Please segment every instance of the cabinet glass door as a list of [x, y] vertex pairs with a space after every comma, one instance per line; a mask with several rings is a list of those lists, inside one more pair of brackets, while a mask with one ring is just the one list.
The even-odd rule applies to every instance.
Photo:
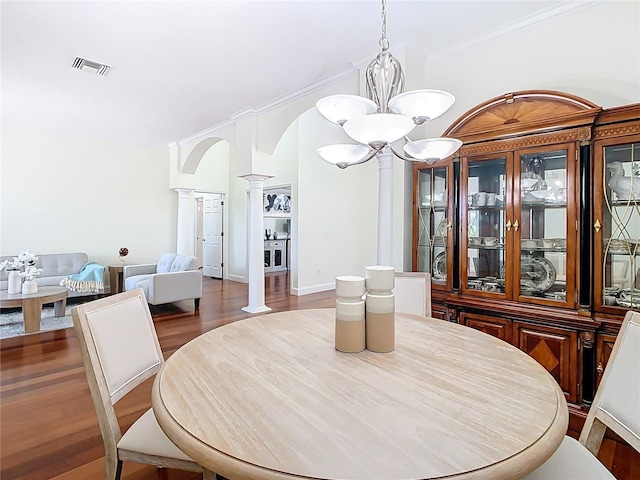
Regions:
[[452, 225], [449, 219], [449, 209], [448, 185], [449, 179], [448, 175], [449, 167], [442, 167], [419, 170], [417, 178], [418, 185], [416, 202], [418, 206], [417, 211], [418, 215], [417, 222], [417, 260], [416, 271], [431, 272], [432, 285], [447, 286], [449, 281], [447, 250], [449, 233]]
[[519, 272], [516, 276], [520, 279], [514, 286], [522, 301], [541, 299], [568, 304], [573, 302], [573, 294], [575, 282], [574, 275], [567, 272], [567, 267], [572, 264], [568, 259], [568, 252], [575, 249], [576, 235], [574, 226], [571, 236], [568, 235], [569, 220], [574, 217], [575, 202], [567, 202], [567, 198], [572, 198], [573, 189], [567, 178], [574, 178], [568, 164], [568, 149], [528, 153], [518, 155], [519, 183], [519, 195], [520, 217], [518, 222], [520, 257], [517, 263]]
[[[634, 143], [604, 146], [602, 150], [601, 172], [603, 180], [602, 191], [602, 199], [596, 198], [594, 203], [602, 202], [601, 212], [596, 208], [594, 227], [596, 262], [599, 257], [600, 266], [595, 268], [601, 272], [601, 291], [595, 291], [595, 305], [601, 309], [631, 309], [640, 310], [640, 253], [639, 249], [640, 239], [640, 142]], [[598, 189], [594, 195], [598, 196]]]
[[462, 211], [466, 218], [462, 221], [466, 228], [466, 238], [461, 239], [466, 248], [466, 256], [462, 260], [463, 277], [462, 289], [488, 292], [492, 295], [505, 295], [506, 284], [504, 267], [506, 259], [505, 230], [506, 212], [510, 205], [507, 188], [507, 159], [502, 157], [473, 160], [468, 161], [463, 193], [466, 197], [466, 203]]

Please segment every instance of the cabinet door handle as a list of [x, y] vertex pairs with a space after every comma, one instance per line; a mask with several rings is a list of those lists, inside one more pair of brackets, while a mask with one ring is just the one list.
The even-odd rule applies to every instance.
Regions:
[[595, 223], [594, 224], [594, 230], [598, 233], [602, 227], [601, 222], [600, 224], [599, 219], [596, 219]]
[[519, 228], [519, 225], [518, 220], [516, 220], [513, 225], [515, 231], [517, 232]]
[[447, 223], [446, 227], [450, 230], [452, 229], [452, 222], [448, 222], [450, 223]]
[[604, 370], [603, 366], [601, 362], [599, 362], [596, 369], [597, 373], [602, 374]]
[[512, 221], [508, 220], [505, 226], [506, 226], [507, 231], [510, 231], [512, 226], [511, 222]]

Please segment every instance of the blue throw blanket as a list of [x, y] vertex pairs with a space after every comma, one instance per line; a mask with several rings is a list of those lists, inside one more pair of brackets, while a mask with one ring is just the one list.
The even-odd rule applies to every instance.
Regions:
[[82, 266], [80, 273], [71, 275], [61, 280], [60, 285], [69, 289], [70, 290], [83, 293], [101, 293], [104, 289], [104, 285], [103, 281], [104, 277], [105, 267], [94, 262], [87, 262]]

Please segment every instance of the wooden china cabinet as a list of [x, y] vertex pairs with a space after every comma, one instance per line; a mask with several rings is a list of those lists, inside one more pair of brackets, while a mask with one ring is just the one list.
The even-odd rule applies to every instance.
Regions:
[[456, 156], [430, 165], [414, 165], [413, 270], [432, 273], [432, 306], [434, 316], [486, 332], [520, 348], [541, 363], [559, 383], [573, 412], [581, 415], [592, 399], [625, 311], [640, 307], [640, 104], [606, 110], [580, 97], [555, 91], [521, 91], [488, 100], [463, 115], [443, 134], [464, 141]]

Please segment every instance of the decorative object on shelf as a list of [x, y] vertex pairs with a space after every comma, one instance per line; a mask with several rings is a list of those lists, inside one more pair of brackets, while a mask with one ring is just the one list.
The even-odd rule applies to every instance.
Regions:
[[[432, 268], [432, 277], [434, 281], [446, 281], [446, 252], [441, 252], [434, 258]], [[477, 244], [480, 245], [480, 243]]]
[[447, 201], [448, 197], [446, 189], [445, 191], [439, 194], [434, 194], [433, 199], [433, 206], [436, 207], [443, 207], [447, 205]]
[[550, 195], [551, 191], [547, 189], [547, 185], [543, 178], [538, 173], [530, 172], [525, 172], [521, 174], [521, 190], [522, 202], [526, 204], [539, 203], [544, 203], [545, 199]]
[[275, 230], [272, 235], [274, 240], [277, 240], [278, 238], [278, 234]]
[[384, 353], [391, 352], [395, 347], [395, 298], [393, 290], [395, 283], [395, 267], [378, 265], [366, 267], [365, 283], [367, 290], [365, 302], [366, 316], [366, 347], [369, 351]]
[[266, 240], [270, 240], [271, 236], [271, 229], [265, 229], [265, 238]]
[[483, 237], [483, 242], [485, 246], [490, 247], [496, 246], [498, 243], [498, 238], [494, 237]]
[[[463, 145], [459, 140], [451, 138], [440, 138], [411, 141], [407, 136], [414, 128], [438, 117], [447, 111], [455, 101], [454, 96], [448, 92], [429, 89], [419, 90], [402, 93], [404, 86], [404, 75], [401, 65], [389, 52], [389, 43], [386, 36], [386, 0], [382, 0], [382, 34], [379, 42], [381, 51], [366, 69], [366, 86], [368, 98], [354, 95], [335, 95], [323, 98], [317, 102], [316, 108], [327, 120], [342, 127], [345, 133], [362, 145], [339, 144], [320, 147], [317, 152], [326, 161], [342, 168], [366, 162], [382, 151], [388, 146], [393, 154], [404, 160], [432, 162], [449, 157]], [[391, 145], [400, 139], [404, 140], [404, 154], [400, 153]]]
[[607, 184], [616, 195], [618, 200], [633, 200], [640, 199], [640, 177], [632, 176], [625, 176], [624, 168], [621, 162], [616, 161], [606, 164], [606, 168], [611, 171], [612, 175]]
[[543, 257], [527, 255], [522, 255], [521, 260], [521, 268], [520, 291], [524, 294], [539, 294], [544, 292], [551, 288], [554, 284], [556, 279], [556, 272], [554, 266], [550, 261]]
[[633, 241], [626, 239], [604, 238], [603, 242], [605, 250], [605, 253], [609, 253], [616, 254], [614, 253], [623, 254], [634, 255], [636, 252], [637, 244]]
[[354, 353], [363, 351], [366, 345], [365, 322], [365, 302], [363, 299], [365, 292], [365, 278], [360, 276], [341, 276], [336, 278], [336, 292], [337, 298], [336, 303], [335, 346], [336, 350], [347, 353]]
[[124, 247], [123, 247], [119, 249], [119, 259], [123, 266], [125, 265], [125, 258], [128, 254], [129, 252], [128, 248]]

